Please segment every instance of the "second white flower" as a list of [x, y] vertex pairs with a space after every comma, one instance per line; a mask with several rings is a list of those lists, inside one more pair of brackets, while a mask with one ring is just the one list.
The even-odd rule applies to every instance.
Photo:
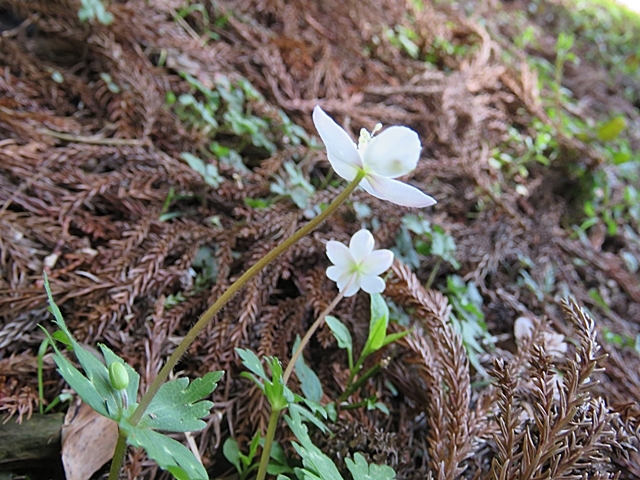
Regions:
[[374, 250], [375, 241], [372, 234], [367, 229], [362, 229], [354, 234], [350, 240], [349, 247], [337, 241], [328, 241], [326, 248], [328, 257], [334, 265], [328, 268], [326, 273], [328, 278], [336, 282], [340, 292], [344, 292], [344, 297], [350, 297], [361, 289], [370, 294], [383, 292], [386, 286], [384, 280], [379, 276], [391, 267], [394, 256], [392, 251], [384, 249]]

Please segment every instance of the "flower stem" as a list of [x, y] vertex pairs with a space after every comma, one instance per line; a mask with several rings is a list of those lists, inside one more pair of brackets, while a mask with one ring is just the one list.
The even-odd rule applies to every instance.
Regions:
[[134, 427], [139, 421], [160, 387], [165, 381], [179, 360], [199, 334], [222, 308], [248, 281], [299, 240], [308, 234], [318, 226], [344, 202], [364, 177], [364, 172], [359, 172], [355, 178], [339, 196], [334, 199], [328, 207], [308, 223], [297, 231], [290, 237], [267, 254], [250, 268], [219, 297], [216, 301], [200, 318], [187, 334], [176, 348], [145, 393], [129, 421]]
[[278, 423], [280, 412], [280, 410], [272, 409], [266, 434], [265, 441], [261, 457], [256, 480], [264, 480], [266, 474], [275, 433]]
[[331, 312], [343, 297], [351, 281], [350, 281], [334, 299], [331, 303], [318, 317], [303, 337], [293, 355], [286, 368], [282, 378], [284, 384], [286, 385], [293, 371], [295, 364], [314, 333], [324, 321], [325, 317]]
[[[283, 384], [286, 385], [293, 371], [294, 366], [313, 334], [322, 323], [327, 315], [331, 312], [343, 297], [353, 279], [352, 278], [331, 303], [318, 317], [309, 329], [294, 352], [282, 377]], [[280, 412], [280, 410], [272, 410], [266, 435], [264, 447], [261, 456], [260, 465], [256, 480], [264, 480], [266, 474], [266, 470], [270, 456], [271, 448], [275, 434], [276, 427]]]
[[442, 263], [442, 258], [438, 257], [437, 261], [425, 285], [425, 289], [430, 289]]
[[126, 435], [119, 428], [119, 433], [110, 469], [108, 480], [118, 480], [119, 476], [120, 469], [122, 465], [126, 451]]

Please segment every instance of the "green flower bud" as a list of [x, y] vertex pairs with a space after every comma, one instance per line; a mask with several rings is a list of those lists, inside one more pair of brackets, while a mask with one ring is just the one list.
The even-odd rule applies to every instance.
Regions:
[[118, 362], [112, 362], [109, 367], [109, 377], [111, 385], [118, 391], [122, 391], [126, 389], [129, 383], [129, 378], [128, 373], [124, 365]]

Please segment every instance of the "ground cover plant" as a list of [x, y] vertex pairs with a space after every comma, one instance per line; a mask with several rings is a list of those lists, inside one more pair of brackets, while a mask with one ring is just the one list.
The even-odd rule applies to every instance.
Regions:
[[[318, 104], [356, 140], [384, 135], [385, 128], [403, 124], [415, 131], [422, 145], [421, 157], [408, 182], [439, 202], [425, 210], [402, 206], [374, 197], [377, 170], [324, 222], [251, 279], [208, 324], [180, 357], [174, 382], [203, 379], [195, 433], [168, 438], [198, 460], [211, 478], [227, 475], [255, 478], [270, 426], [275, 424], [275, 444], [262, 469], [289, 478], [637, 478], [640, 474], [637, 431], [640, 392], [638, 259], [639, 252], [640, 51], [631, 39], [640, 37], [640, 20], [607, 3], [581, 3], [579, 10], [560, 2], [289, 2], [246, 0], [230, 2], [4, 1], [0, 2], [0, 296], [0, 409], [13, 421], [68, 407], [72, 392], [57, 373], [51, 346], [66, 336], [54, 333], [43, 273], [68, 331], [91, 356], [101, 343], [106, 377], [115, 393], [104, 409], [108, 416], [139, 402], [144, 393], [198, 318], [253, 264], [325, 211], [353, 177], [327, 162], [328, 141], [313, 123], [312, 110]], [[372, 232], [377, 248], [394, 252], [383, 293], [350, 293], [326, 247], [330, 241], [345, 244], [362, 229]], [[164, 475], [142, 449], [128, 449], [121, 476], [147, 478]], [[296, 360], [293, 351], [338, 293], [334, 279], [345, 295]], [[59, 343], [57, 356], [73, 368], [77, 359]], [[114, 355], [130, 366], [125, 381]]]

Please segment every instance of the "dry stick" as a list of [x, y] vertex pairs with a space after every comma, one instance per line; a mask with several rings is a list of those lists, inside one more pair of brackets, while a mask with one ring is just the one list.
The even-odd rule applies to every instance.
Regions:
[[62, 140], [77, 143], [82, 143], [96, 145], [119, 146], [144, 146], [149, 144], [148, 140], [132, 139], [108, 138], [93, 136], [86, 136], [62, 133], [42, 128], [44, 129], [37, 129], [38, 133], [56, 138]]
[[[137, 425], [154, 397], [184, 353], [195, 340], [199, 334], [214, 317], [247, 282], [290, 247], [317, 227], [342, 204], [365, 176], [364, 171], [359, 171], [357, 175], [342, 193], [332, 201], [326, 209], [273, 250], [268, 253], [232, 284], [200, 318], [187, 334], [176, 348], [145, 393], [136, 409], [128, 421], [133, 426]], [[127, 448], [118, 448], [125, 440], [124, 436], [119, 436], [116, 452], [120, 458], [113, 457], [109, 476], [109, 480], [116, 480]]]

